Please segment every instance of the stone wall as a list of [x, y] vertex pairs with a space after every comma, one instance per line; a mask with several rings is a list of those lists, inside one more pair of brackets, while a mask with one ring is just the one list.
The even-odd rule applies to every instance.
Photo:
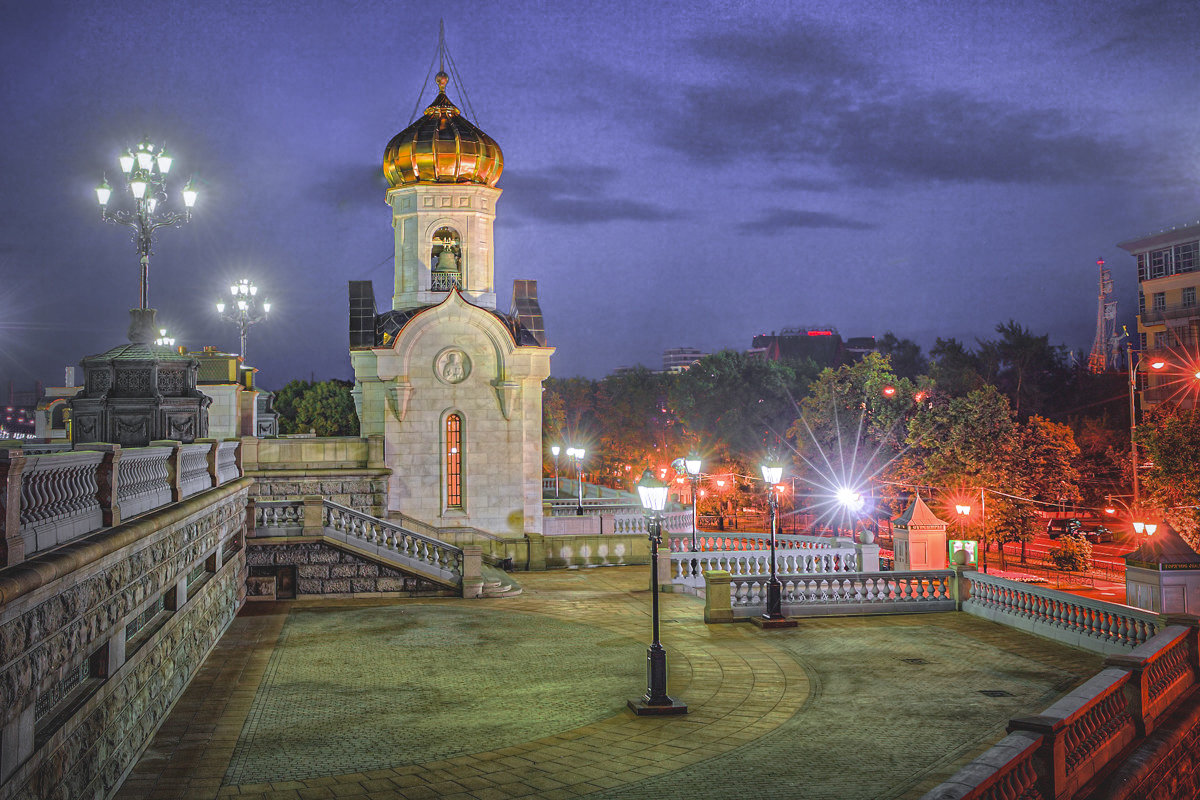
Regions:
[[252, 499], [267, 501], [301, 500], [309, 496], [317, 496], [378, 517], [386, 506], [387, 471], [373, 470], [354, 471], [346, 470], [339, 474], [331, 471], [327, 474], [306, 474], [299, 472], [272, 472], [246, 473], [256, 479], [250, 491]]
[[[62, 800], [110, 796], [142, 750], [236, 612], [244, 591], [245, 553], [241, 546], [249, 481], [242, 479], [128, 523], [99, 532], [18, 567], [0, 571], [0, 773], [0, 800], [39, 798]], [[36, 709], [39, 696], [50, 697], [88, 663], [90, 676], [38, 723]], [[142, 620], [148, 623], [127, 641], [126, 629], [137, 630]], [[159, 597], [164, 599], [164, 610], [154, 614]], [[188, 585], [189, 573], [200, 578]]]
[[304, 542], [271, 543], [258, 540], [248, 543], [247, 563], [251, 566], [294, 566], [296, 570], [296, 595], [347, 596], [378, 595], [401, 596], [455, 596], [454, 592], [431, 582], [366, 560], [346, 551], [318, 541]]

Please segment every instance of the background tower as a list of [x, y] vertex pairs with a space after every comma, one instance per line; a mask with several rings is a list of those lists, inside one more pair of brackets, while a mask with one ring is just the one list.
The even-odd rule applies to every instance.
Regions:
[[1110, 299], [1113, 292], [1113, 282], [1110, 269], [1105, 268], [1105, 261], [1101, 258], [1096, 261], [1099, 271], [1099, 291], [1096, 333], [1088, 364], [1089, 371], [1093, 373], [1101, 373], [1107, 370], [1118, 368], [1118, 352], [1115, 329], [1117, 302]]

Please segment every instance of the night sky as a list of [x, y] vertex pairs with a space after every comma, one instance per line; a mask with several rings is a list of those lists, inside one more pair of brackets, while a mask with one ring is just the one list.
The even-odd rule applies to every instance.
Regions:
[[161, 231], [151, 265], [150, 302], [180, 344], [237, 350], [236, 328], [217, 319], [213, 304], [235, 278], [250, 276], [274, 302], [272, 318], [251, 330], [250, 359], [267, 389], [297, 377], [349, 377], [346, 281], [372, 278], [381, 303], [391, 301], [392, 232], [380, 165], [387, 140], [409, 123], [436, 48], [439, 17], [480, 126], [499, 142], [506, 156], [495, 233], [498, 304], [507, 311], [513, 278], [537, 278], [556, 375], [601, 377], [620, 365], [660, 365], [663, 347], [748, 348], [753, 334], [794, 326], [835, 326], [844, 336], [895, 332], [930, 347], [935, 336], [985, 337], [1010, 317], [1073, 348], [1090, 348], [1095, 326], [1097, 256], [1115, 271], [1122, 322], [1132, 325], [1137, 295], [1133, 261], [1116, 242], [1199, 217], [1200, 7], [1194, 2], [801, 3], [235, 2], [9, 2], [0, 7], [0, 379], [61, 385], [64, 366], [124, 342], [129, 309], [137, 304], [137, 262], [127, 229], [101, 223], [93, 189], [103, 175], [123, 189], [116, 153], [147, 135], [175, 155], [173, 192], [194, 173], [203, 191], [190, 225]]

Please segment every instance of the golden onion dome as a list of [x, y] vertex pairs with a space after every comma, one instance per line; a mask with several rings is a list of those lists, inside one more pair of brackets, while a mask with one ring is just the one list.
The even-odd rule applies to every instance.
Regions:
[[384, 174], [391, 187], [430, 183], [469, 183], [495, 186], [503, 170], [503, 154], [494, 140], [462, 116], [460, 110], [450, 101], [445, 92], [449, 78], [443, 71], [435, 76], [440, 92], [425, 110], [422, 117], [392, 138], [385, 150], [383, 165]]

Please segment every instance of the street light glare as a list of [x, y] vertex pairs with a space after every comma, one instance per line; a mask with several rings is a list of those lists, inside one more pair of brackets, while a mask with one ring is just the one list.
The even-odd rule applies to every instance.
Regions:
[[1151, 362], [1150, 366], [1154, 369], [1159, 370], [1166, 366], [1166, 362], [1161, 360], [1156, 360], [1158, 361]]

